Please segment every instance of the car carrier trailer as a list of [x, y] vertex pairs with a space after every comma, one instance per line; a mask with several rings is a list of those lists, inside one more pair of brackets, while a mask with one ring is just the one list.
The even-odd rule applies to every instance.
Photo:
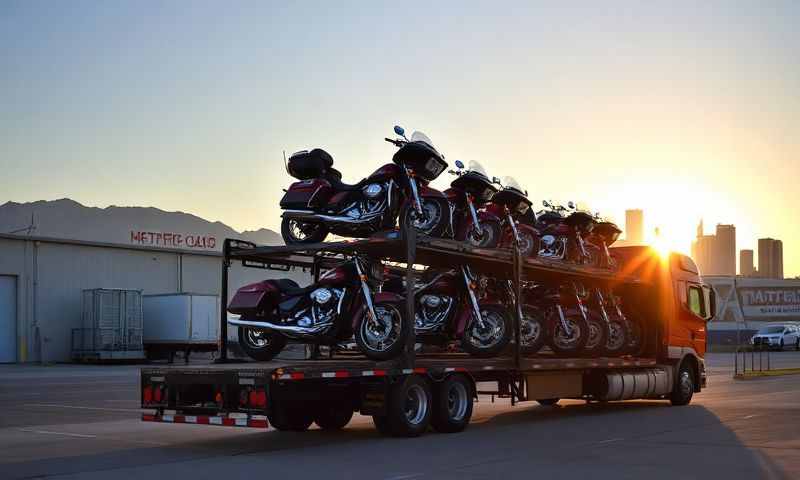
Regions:
[[[512, 404], [533, 399], [548, 406], [563, 398], [605, 401], [636, 399], [667, 399], [676, 405], [686, 405], [705, 385], [705, 323], [713, 313], [714, 293], [703, 284], [690, 258], [675, 254], [664, 260], [647, 247], [625, 247], [614, 249], [621, 263], [617, 272], [541, 259], [522, 259], [517, 250], [477, 249], [455, 241], [419, 236], [411, 230], [377, 235], [368, 239], [295, 246], [260, 247], [248, 242], [229, 239], [224, 242], [221, 290], [220, 347], [217, 362], [211, 365], [154, 367], [141, 369], [141, 404], [144, 421], [266, 428], [270, 425], [281, 431], [305, 431], [313, 422], [323, 429], [343, 429], [355, 412], [372, 416], [377, 429], [385, 434], [415, 437], [431, 427], [440, 432], [458, 432], [468, 425], [476, 396], [484, 394], [510, 399]], [[515, 307], [515, 338], [506, 354], [490, 359], [472, 357], [462, 353], [417, 354], [413, 329], [401, 356], [388, 362], [378, 362], [334, 352], [327, 358], [298, 361], [236, 362], [227, 357], [227, 313], [228, 269], [235, 260], [247, 267], [281, 270], [305, 268], [317, 279], [321, 271], [355, 252], [404, 265], [407, 285], [414, 285], [415, 265], [450, 268], [461, 263], [496, 277], [511, 280], [518, 294], [522, 280], [574, 280], [614, 288], [635, 302], [648, 327], [641, 355], [609, 358], [561, 358], [543, 353], [526, 357], [519, 350], [520, 309]], [[414, 318], [414, 295], [406, 295], [407, 318]]]

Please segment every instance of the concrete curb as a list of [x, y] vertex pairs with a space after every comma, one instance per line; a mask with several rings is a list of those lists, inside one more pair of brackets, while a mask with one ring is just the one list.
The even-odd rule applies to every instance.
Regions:
[[734, 379], [741, 380], [749, 380], [769, 377], [773, 377], [791, 375], [800, 375], [800, 368], [781, 368], [769, 370], [750, 372], [743, 374], [734, 375]]

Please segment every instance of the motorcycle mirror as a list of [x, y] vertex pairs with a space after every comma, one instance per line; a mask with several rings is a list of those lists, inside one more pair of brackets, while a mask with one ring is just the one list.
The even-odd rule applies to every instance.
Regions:
[[463, 169], [464, 167], [464, 165], [462, 161], [458, 160], [455, 161], [455, 166], [460, 169]]
[[403, 137], [406, 135], [404, 135], [405, 131], [404, 128], [398, 125], [395, 125], [394, 127], [394, 131], [396, 135]]
[[494, 177], [493, 175], [492, 179], [492, 183], [494, 183], [500, 185], [501, 185], [501, 181], [498, 177]]
[[547, 200], [543, 200], [542, 202], [543, 206], [547, 207], [551, 206], [550, 205]]
[[575, 206], [574, 202], [570, 201], [568, 202], [568, 206], [570, 209], [574, 209], [575, 207]]

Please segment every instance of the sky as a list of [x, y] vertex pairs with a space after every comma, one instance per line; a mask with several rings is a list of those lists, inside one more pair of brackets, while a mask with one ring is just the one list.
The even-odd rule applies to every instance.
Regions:
[[[643, 208], [648, 237], [657, 228], [674, 249], [687, 252], [701, 217], [709, 234], [719, 222], [737, 226], [737, 248], [755, 248], [759, 236], [783, 239], [786, 275], [800, 275], [800, 188], [800, 2], [594, 2], [465, 2], [328, 2], [28, 1], [3, 0], [0, 7], [0, 203], [69, 197], [90, 206], [141, 205], [188, 212], [241, 229], [279, 228], [279, 198], [292, 180], [283, 170], [282, 153], [320, 146], [330, 152], [346, 180], [357, 181], [390, 160], [395, 148], [383, 141], [395, 124], [426, 133], [451, 164], [455, 159], [480, 161], [492, 176], [514, 175], [534, 200], [578, 201], [622, 223], [625, 208]], [[451, 180], [444, 174], [433, 185], [444, 189]]]

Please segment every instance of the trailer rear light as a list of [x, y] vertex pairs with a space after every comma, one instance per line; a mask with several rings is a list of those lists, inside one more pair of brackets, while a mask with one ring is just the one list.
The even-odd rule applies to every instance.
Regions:
[[146, 386], [143, 391], [143, 397], [142, 395], [143, 402], [144, 404], [148, 404], [152, 402], [153, 396], [153, 390], [151, 386]]
[[261, 408], [265, 408], [267, 404], [267, 400], [266, 393], [264, 390], [259, 390], [261, 391], [255, 392], [255, 401], [250, 403], [253, 403], [255, 407]]
[[224, 398], [222, 392], [217, 392], [215, 396], [215, 401], [220, 408], [224, 405]]
[[155, 403], [161, 403], [162, 401], [163, 386], [158, 386], [160, 387], [155, 388], [153, 392], [153, 399]]

